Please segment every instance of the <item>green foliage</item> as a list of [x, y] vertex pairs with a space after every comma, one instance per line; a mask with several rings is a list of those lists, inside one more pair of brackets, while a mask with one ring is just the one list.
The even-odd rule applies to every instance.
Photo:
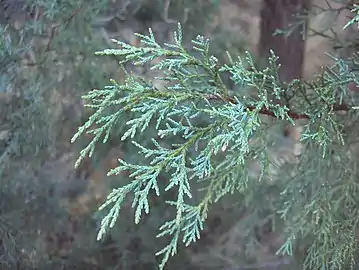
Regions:
[[[165, 12], [164, 1], [153, 0], [149, 1], [124, 0], [112, 1], [104, 0], [84, 1], [72, 0], [58, 1], [36, 0], [2, 0], [0, 4], [0, 215], [0, 269], [55, 269], [59, 268], [74, 269], [87, 269], [95, 267], [88, 262], [94, 260], [104, 269], [121, 265], [121, 269], [138, 269], [147, 263], [150, 268], [153, 264], [153, 257], [142, 255], [147, 252], [151, 254], [159, 243], [147, 241], [150, 229], [141, 231], [125, 219], [120, 229], [112, 231], [111, 239], [104, 243], [98, 243], [87, 235], [97, 226], [91, 215], [75, 216], [79, 236], [66, 251], [67, 257], [59, 251], [59, 247], [48, 248], [49, 234], [55, 235], [63, 241], [64, 235], [73, 233], [68, 227], [74, 217], [64, 205], [65, 201], [84, 191], [90, 178], [87, 170], [101, 171], [101, 163], [108, 149], [119, 147], [113, 133], [112, 140], [102, 148], [98, 147], [91, 163], [75, 171], [64, 162], [71, 163], [72, 150], [68, 146], [70, 137], [85, 115], [81, 105], [81, 95], [88, 89], [105, 84], [111, 76], [121, 81], [121, 76], [113, 66], [117, 63], [95, 57], [92, 53], [106, 46], [108, 28], [118, 22], [122, 23], [117, 31], [122, 37], [125, 30], [131, 30], [133, 25], [125, 19], [133, 20], [133, 15], [140, 26], [156, 21], [163, 24]], [[184, 5], [191, 8], [186, 26], [199, 25], [204, 17], [199, 15], [198, 1], [174, 1], [169, 5], [168, 16], [175, 18], [185, 18]], [[135, 252], [129, 247], [138, 238], [147, 244]], [[148, 219], [149, 224], [157, 227], [158, 223], [157, 219]], [[141, 21], [143, 13], [149, 16], [150, 20]], [[213, 7], [206, 4], [206, 10], [202, 5], [201, 13]], [[88, 142], [86, 138], [81, 138], [80, 146]], [[110, 258], [114, 253], [120, 254], [116, 260]], [[82, 235], [86, 235], [86, 241], [81, 242]], [[157, 212], [162, 215], [162, 208], [158, 207]], [[126, 150], [127, 145], [123, 144], [120, 148]], [[155, 7], [156, 12], [146, 7]], [[181, 263], [181, 267], [186, 268], [186, 264]], [[115, 247], [108, 251], [110, 245]], [[117, 127], [121, 130], [121, 122]]]
[[[63, 125], [64, 98], [67, 88], [87, 89], [94, 86], [93, 82], [98, 82], [98, 78], [104, 81], [99, 72], [97, 77], [92, 75], [92, 82], [87, 78], [79, 79], [86, 69], [92, 66], [90, 57], [91, 53], [106, 43], [100, 43], [89, 27], [91, 21], [106, 1], [71, 1], [50, 2], [33, 0], [34, 1], [0, 1], [0, 12], [9, 10], [7, 16], [1, 18], [0, 33], [0, 197], [0, 269], [43, 269], [50, 261], [37, 245], [40, 238], [51, 232], [59, 230], [62, 220], [68, 218], [68, 214], [61, 204], [63, 194], [56, 183], [58, 176], [53, 169], [50, 176], [44, 176], [44, 163], [55, 160], [54, 156], [59, 155], [58, 147], [60, 143], [61, 132], [67, 132]], [[79, 50], [83, 56], [83, 68], [79, 70], [74, 59], [78, 59]], [[80, 93], [73, 93], [72, 100], [79, 102]], [[80, 39], [88, 40], [88, 45], [79, 44]], [[71, 121], [80, 121], [73, 112]], [[72, 53], [64, 44], [72, 47]], [[82, 10], [76, 10], [85, 4]]]
[[354, 17], [349, 21], [348, 22], [344, 27], [344, 29], [345, 29], [352, 25], [356, 23], [359, 27], [359, 6], [358, 4], [354, 4], [352, 9], [351, 12], [356, 13]]
[[[294, 255], [304, 246], [306, 251], [302, 260], [304, 269], [339, 269], [353, 262], [356, 245], [354, 236], [358, 220], [356, 159], [348, 157], [350, 142], [348, 118], [355, 117], [357, 100], [347, 86], [351, 82], [359, 83], [355, 70], [357, 55], [349, 60], [335, 58], [336, 64], [327, 68], [311, 82], [293, 81], [285, 84], [279, 80], [277, 58], [272, 51], [268, 67], [258, 70], [249, 52], [234, 60], [229, 55], [229, 64], [221, 65], [215, 56], [211, 55], [208, 40], [201, 36], [192, 41], [192, 48], [186, 48], [182, 41], [182, 30], [180, 24], [174, 35], [174, 43], [158, 44], [151, 30], [148, 36], [138, 34], [142, 47], [136, 47], [121, 41], [113, 40], [120, 48], [103, 50], [97, 55], [113, 55], [120, 59], [120, 64], [151, 65], [151, 69], [160, 71], [164, 75], [154, 78], [165, 83], [162, 88], [128, 72], [126, 81], [121, 84], [111, 79], [111, 84], [102, 89], [93, 90], [84, 96], [88, 107], [93, 109], [93, 114], [74, 136], [72, 142], [84, 133], [91, 134], [94, 138], [81, 152], [77, 165], [87, 156], [91, 157], [98, 142], [107, 143], [113, 129], [127, 116], [131, 115], [121, 139], [130, 140], [147, 162], [131, 164], [120, 158], [119, 166], [109, 171], [108, 175], [119, 175], [126, 171], [130, 173], [131, 182], [114, 189], [100, 209], [108, 211], [101, 223], [98, 239], [103, 238], [107, 231], [115, 225], [126, 197], [130, 195], [133, 199], [132, 206], [135, 210], [135, 223], [139, 223], [150, 210], [149, 195], [161, 196], [175, 189], [175, 197], [165, 202], [177, 210], [172, 220], [164, 220], [157, 237], [168, 237], [170, 243], [156, 254], [163, 256], [160, 265], [161, 270], [171, 256], [177, 253], [181, 241], [187, 246], [199, 239], [212, 204], [229, 194], [243, 194], [243, 203], [249, 209], [253, 208], [253, 215], [258, 213], [257, 205], [270, 213], [269, 218], [280, 223], [286, 239], [277, 254]], [[262, 120], [264, 114], [294, 125], [298, 119], [306, 120], [301, 138], [307, 149], [297, 164], [288, 164], [290, 170], [281, 171], [275, 183], [270, 172], [271, 160], [268, 153], [270, 141], [268, 134], [272, 125]], [[139, 143], [138, 134], [144, 134], [149, 127], [155, 127], [156, 135], [151, 138], [152, 146]], [[261, 172], [258, 178], [251, 176], [248, 167], [254, 162], [261, 162]], [[234, 92], [224, 83], [223, 77], [228, 74], [239, 89]], [[249, 90], [256, 91], [257, 97], [244, 95]], [[337, 111], [347, 111], [347, 117], [338, 116]], [[165, 188], [160, 181], [162, 175], [166, 179]], [[261, 194], [267, 193], [271, 200]]]
[[[312, 82], [296, 81], [284, 84], [278, 80], [276, 58], [273, 53], [268, 69], [258, 70], [251, 55], [247, 53], [236, 59], [222, 60], [222, 55], [211, 56], [227, 49], [230, 35], [217, 28], [222, 47], [199, 36], [189, 49], [180, 27], [176, 33], [175, 43], [162, 45], [159, 36], [167, 31], [156, 31], [156, 37], [139, 35], [143, 46], [138, 48], [119, 41], [113, 42], [113, 48], [97, 53], [120, 61], [127, 71], [125, 82], [107, 57], [94, 57], [92, 53], [106, 46], [102, 30], [133, 16], [147, 27], [152, 21], [181, 22], [187, 38], [203, 24], [211, 22], [212, 12], [221, 1], [176, 1], [146, 0], [90, 1], [4, 0], [6, 17], [1, 13], [0, 39], [0, 268], [45, 269], [51, 268], [82, 269], [96, 268], [151, 269], [154, 262], [152, 251], [168, 241], [158, 253], [162, 258], [161, 267], [172, 255], [180, 253], [181, 242], [189, 246], [199, 239], [210, 216], [213, 204], [231, 194], [239, 209], [248, 213], [243, 221], [246, 231], [269, 220], [278, 233], [286, 238], [278, 252], [295, 255], [307, 269], [335, 269], [353, 266], [356, 256], [358, 178], [355, 145], [358, 132], [356, 117], [357, 96], [346, 88], [349, 82], [357, 83], [358, 54], [349, 59], [333, 58], [337, 64], [327, 68]], [[106, 84], [110, 76], [114, 78], [108, 87], [85, 94], [90, 112], [94, 113], [76, 136], [83, 146], [88, 139], [78, 135], [88, 132], [93, 138], [81, 153], [81, 158], [92, 154], [95, 170], [108, 150], [120, 146], [124, 153], [118, 166], [109, 172], [115, 186], [98, 217], [103, 219], [98, 237], [104, 240], [106, 232], [113, 226], [104, 243], [97, 244], [87, 237], [94, 227], [89, 216], [78, 216], [77, 226], [88, 239], [66, 248], [68, 257], [40, 245], [48, 233], [67, 232], [69, 213], [61, 205], [66, 192], [75, 192], [80, 179], [64, 174], [68, 184], [56, 182], [62, 180], [58, 171], [66, 171], [58, 161], [68, 149], [69, 136], [84, 116], [84, 111], [78, 109], [81, 95], [88, 89]], [[274, 175], [272, 171], [271, 148], [273, 126], [298, 119], [307, 120], [303, 137], [307, 149], [297, 164], [289, 164]], [[152, 82], [131, 73], [133, 63], [140, 67], [152, 66], [153, 73], [162, 74]], [[132, 196], [135, 223], [140, 223], [139, 229], [126, 219], [129, 212], [127, 202]], [[250, 168], [253, 162], [260, 162], [260, 174], [255, 178]], [[284, 102], [281, 106], [269, 98], [269, 91]], [[189, 269], [180, 256], [180, 264], [175, 264], [174, 269]], [[261, 115], [275, 117], [276, 123], [268, 123]], [[152, 231], [159, 229], [158, 239], [151, 239]], [[347, 24], [357, 26], [357, 16]], [[341, 117], [336, 111], [348, 111], [347, 115]], [[137, 239], [142, 240], [141, 248], [136, 247]], [[125, 171], [131, 172], [129, 181]], [[251, 92], [257, 92], [257, 97], [252, 97]], [[96, 267], [89, 261], [97, 261]]]

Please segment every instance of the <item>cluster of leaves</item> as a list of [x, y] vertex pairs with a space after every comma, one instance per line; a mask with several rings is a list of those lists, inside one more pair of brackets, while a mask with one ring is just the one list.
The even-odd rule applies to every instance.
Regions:
[[345, 29], [354, 24], [357, 24], [359, 27], [359, 6], [358, 4], [354, 4], [352, 9], [351, 12], [355, 13], [355, 16], [349, 21], [348, 22], [344, 27], [344, 29]]
[[[164, 267], [170, 256], [175, 254], [181, 241], [187, 246], [199, 239], [211, 205], [226, 195], [235, 193], [244, 195], [247, 208], [266, 205], [270, 218], [282, 220], [287, 238], [278, 252], [291, 255], [305, 246], [305, 254], [301, 257], [305, 269], [339, 269], [353, 259], [355, 248], [355, 233], [358, 216], [356, 211], [357, 183], [355, 160], [347, 155], [349, 141], [347, 119], [355, 116], [357, 101], [346, 86], [351, 82], [358, 84], [358, 77], [349, 66], [358, 60], [355, 54], [349, 62], [338, 58], [335, 65], [327, 68], [311, 82], [293, 81], [286, 84], [279, 80], [277, 58], [273, 52], [265, 69], [257, 69], [249, 52], [235, 60], [228, 55], [230, 64], [220, 65], [216, 57], [210, 54], [209, 41], [202, 36], [196, 38], [191, 49], [185, 48], [182, 41], [182, 30], [180, 24], [174, 35], [175, 43], [160, 45], [156, 40], [151, 30], [148, 36], [138, 34], [143, 46], [135, 47], [120, 41], [113, 40], [121, 48], [103, 50], [97, 55], [117, 55], [121, 65], [131, 62], [135, 65], [151, 64], [152, 69], [162, 71], [163, 77], [155, 78], [165, 82], [165, 87], [158, 89], [150, 82], [129, 73], [125, 82], [120, 84], [113, 80], [105, 88], [92, 90], [83, 97], [94, 112], [74, 136], [72, 142], [85, 133], [91, 134], [94, 138], [81, 152], [77, 165], [87, 156], [91, 157], [98, 142], [107, 142], [114, 127], [122, 121], [124, 115], [131, 115], [121, 139], [126, 140], [130, 139], [147, 162], [131, 164], [119, 158], [120, 165], [110, 171], [107, 175], [118, 175], [129, 170], [131, 182], [113, 190], [99, 210], [109, 209], [104, 218], [97, 238], [102, 239], [108, 229], [114, 226], [120, 214], [121, 207], [126, 197], [131, 193], [135, 210], [135, 223], [139, 223], [144, 214], [150, 214], [149, 196], [154, 193], [158, 196], [175, 189], [176, 198], [165, 202], [177, 210], [172, 220], [167, 220], [159, 229], [158, 237], [166, 236], [170, 238], [170, 243], [156, 254], [162, 256], [160, 268]], [[307, 150], [296, 166], [296, 175], [284, 173], [276, 184], [276, 189], [267, 190], [271, 200], [263, 195], [263, 186], [269, 186], [260, 179], [267, 178], [269, 165], [267, 131], [271, 127], [261, 120], [261, 115], [268, 115], [295, 125], [296, 119], [306, 119], [302, 138]], [[152, 146], [143, 146], [135, 137], [154, 126], [158, 133], [151, 138]], [[252, 179], [248, 170], [250, 163], [260, 160], [262, 170], [258, 179]], [[229, 74], [239, 90], [233, 94], [222, 79], [225, 74]], [[253, 89], [258, 93], [256, 97], [247, 97], [243, 94], [247, 88]], [[347, 118], [337, 115], [337, 111], [347, 111]], [[159, 182], [162, 175], [166, 180], [165, 187]], [[255, 140], [260, 141], [260, 145], [251, 143]], [[199, 185], [203, 187], [198, 190], [194, 189]]]
[[[127, 1], [122, 0], [114, 1], [100, 0], [88, 1], [68, 0], [64, 1], [26, 0], [11, 1], [5, 0], [0, 2], [0, 175], [0, 268], [32, 268], [40, 269], [50, 266], [71, 265], [72, 263], [79, 267], [80, 263], [75, 260], [85, 261], [89, 255], [102, 261], [103, 267], [107, 267], [113, 260], [101, 258], [101, 250], [106, 246], [88, 240], [89, 245], [80, 244], [69, 258], [48, 257], [53, 250], [42, 251], [37, 245], [39, 239], [43, 239], [49, 232], [54, 233], [68, 220], [68, 211], [62, 207], [63, 191], [69, 183], [58, 183], [56, 169], [49, 174], [44, 173], [44, 163], [59, 160], [64, 152], [69, 151], [68, 147], [69, 135], [81, 120], [83, 112], [79, 105], [81, 96], [86, 89], [105, 84], [111, 74], [111, 63], [107, 60], [95, 59], [93, 52], [100, 49], [106, 44], [95, 25], [98, 20], [98, 14], [107, 14], [109, 6], [115, 2], [128, 3], [138, 9], [147, 2], [164, 11], [164, 1]], [[126, 253], [125, 247], [136, 237], [143, 238], [149, 234], [138, 230], [125, 219], [124, 229], [116, 231], [120, 236], [113, 234], [117, 253]], [[128, 268], [145, 261], [138, 260], [137, 256], [123, 256], [119, 261]], [[90, 216], [80, 224], [83, 234], [93, 229]], [[171, 16], [183, 6], [174, 7], [173, 2], [170, 6]], [[99, 162], [102, 157], [98, 150], [96, 158]], [[195, 7], [198, 2], [190, 1], [191, 6]], [[111, 6], [111, 12], [119, 12]], [[92, 162], [95, 168], [100, 163]], [[105, 150], [113, 147], [106, 145]], [[119, 75], [114, 68], [113, 73]]]

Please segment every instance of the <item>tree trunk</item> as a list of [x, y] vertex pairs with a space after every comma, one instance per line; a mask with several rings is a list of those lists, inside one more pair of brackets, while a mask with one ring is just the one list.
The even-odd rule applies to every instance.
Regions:
[[[282, 82], [289, 82], [295, 79], [302, 79], [304, 62], [305, 48], [305, 39], [303, 25], [297, 27], [287, 36], [283, 34], [276, 35], [272, 35], [277, 29], [282, 30], [288, 29], [290, 25], [298, 21], [297, 14], [302, 13], [309, 10], [311, 6], [311, 0], [263, 0], [260, 15], [261, 16], [259, 45], [258, 49], [260, 61], [265, 67], [268, 62], [268, 58], [270, 54], [270, 50], [274, 51], [275, 55], [279, 57], [278, 62], [281, 66], [279, 72], [279, 76]], [[291, 137], [293, 142], [298, 142], [301, 132], [300, 127], [295, 127], [291, 126], [284, 126], [283, 135]], [[297, 152], [296, 148], [300, 144], [296, 143], [293, 147], [293, 151]], [[274, 100], [274, 102], [281, 103], [285, 101], [282, 99], [280, 100]], [[307, 26], [307, 22], [305, 22], [304, 26]]]
[[280, 77], [283, 82], [288, 82], [294, 79], [301, 79], [303, 69], [305, 46], [305, 41], [303, 38], [303, 27], [298, 27], [288, 36], [280, 34], [280, 35], [273, 36], [274, 31], [278, 29], [284, 30], [287, 29], [290, 24], [295, 22], [296, 18], [295, 15], [310, 8], [310, 0], [263, 0], [261, 12], [261, 31], [259, 43], [259, 53], [260, 61], [266, 62], [268, 58], [270, 49], [272, 49], [279, 58], [279, 62], [282, 66], [279, 72]]

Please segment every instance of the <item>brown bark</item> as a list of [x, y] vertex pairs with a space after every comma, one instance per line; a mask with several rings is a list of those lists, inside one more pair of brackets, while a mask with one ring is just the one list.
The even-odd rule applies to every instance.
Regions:
[[[295, 79], [302, 79], [304, 62], [305, 46], [305, 40], [303, 36], [303, 27], [297, 27], [287, 36], [282, 34], [278, 35], [272, 35], [278, 29], [285, 30], [298, 19], [297, 14], [302, 13], [310, 9], [311, 0], [263, 0], [260, 16], [261, 16], [259, 48], [258, 46], [260, 62], [266, 64], [271, 50], [279, 57], [278, 62], [281, 66], [279, 72], [279, 76], [282, 82], [289, 82]], [[285, 128], [284, 126], [283, 135], [287, 136], [291, 134], [299, 134], [293, 137], [300, 137], [300, 132], [300, 131], [290, 126]], [[274, 102], [282, 103], [283, 99], [281, 100], [274, 100]]]
[[302, 26], [295, 29], [289, 36], [281, 35], [272, 36], [276, 29], [287, 29], [289, 25], [296, 20], [295, 15], [310, 8], [310, 0], [263, 0], [261, 12], [261, 31], [259, 43], [259, 56], [261, 60], [265, 62], [268, 58], [270, 49], [272, 49], [279, 58], [278, 62], [282, 65], [279, 73], [281, 80], [287, 82], [296, 79], [300, 79], [302, 75], [304, 59], [305, 45], [305, 41], [302, 35]]

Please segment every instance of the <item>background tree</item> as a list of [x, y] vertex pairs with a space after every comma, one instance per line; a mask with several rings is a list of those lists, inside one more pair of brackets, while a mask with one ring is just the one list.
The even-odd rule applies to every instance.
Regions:
[[[273, 50], [279, 58], [277, 62], [281, 64], [280, 72], [279, 70], [281, 80], [287, 82], [296, 79], [302, 79], [302, 74], [304, 61], [305, 47], [305, 36], [307, 31], [308, 17], [307, 15], [310, 9], [310, 0], [285, 0], [277, 1], [265, 0], [262, 5], [261, 14], [261, 32], [259, 44], [259, 55], [261, 59], [268, 59], [270, 55], [270, 50]], [[288, 30], [283, 33], [280, 32], [284, 30]]]

